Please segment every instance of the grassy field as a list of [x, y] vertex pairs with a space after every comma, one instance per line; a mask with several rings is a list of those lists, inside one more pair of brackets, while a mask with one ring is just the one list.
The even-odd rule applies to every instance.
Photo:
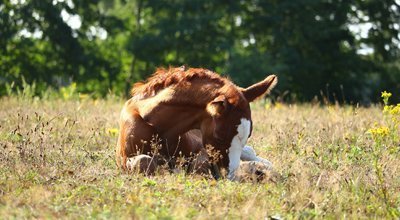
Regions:
[[310, 105], [285, 105], [279, 104], [272, 106], [259, 102], [252, 105], [254, 129], [248, 144], [254, 147], [260, 155], [270, 160], [281, 177], [279, 182], [241, 183], [224, 180], [217, 181], [183, 173], [158, 175], [153, 177], [121, 173], [115, 166], [114, 151], [117, 135], [117, 119], [123, 102], [112, 97], [104, 100], [78, 99], [65, 100], [57, 99], [51, 101], [3, 96], [0, 100], [0, 216], [5, 219], [24, 218], [68, 218], [79, 219], [96, 218], [182, 219], [186, 218], [207, 219], [214, 217], [218, 219], [256, 219], [279, 218], [291, 219], [306, 218], [332, 219], [343, 218], [400, 218], [400, 170], [399, 113], [389, 107], [382, 113], [383, 106], [366, 108]]

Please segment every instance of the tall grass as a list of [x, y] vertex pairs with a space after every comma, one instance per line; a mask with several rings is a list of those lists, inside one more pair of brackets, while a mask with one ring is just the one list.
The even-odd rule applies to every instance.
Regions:
[[102, 100], [96, 100], [65, 90], [68, 95], [42, 99], [19, 95], [0, 98], [0, 217], [5, 218], [140, 218], [144, 219], [165, 218], [248, 218], [259, 219], [270, 218], [400, 218], [400, 156], [398, 115], [394, 110], [397, 105], [374, 106], [369, 108], [329, 105], [324, 106], [307, 104], [299, 105], [276, 104], [272, 106], [261, 102], [252, 104], [254, 129], [248, 144], [254, 147], [259, 154], [273, 162], [276, 170], [283, 177], [277, 182], [241, 183], [224, 180], [217, 181], [183, 173], [166, 173], [147, 178], [138, 174], [123, 174], [116, 167], [114, 158], [117, 130], [117, 121], [123, 101], [115, 96]]

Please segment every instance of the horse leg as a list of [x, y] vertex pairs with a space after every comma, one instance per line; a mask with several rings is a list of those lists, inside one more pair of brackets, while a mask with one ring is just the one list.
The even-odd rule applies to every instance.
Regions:
[[242, 150], [241, 154], [240, 159], [244, 161], [253, 161], [262, 162], [266, 167], [271, 168], [272, 168], [272, 163], [269, 161], [261, 157], [257, 156], [255, 150], [251, 147], [247, 145], [242, 149]]
[[155, 129], [145, 121], [143, 119], [136, 110], [129, 111], [129, 115], [127, 110], [124, 110], [123, 117], [121, 117], [120, 126], [120, 131], [117, 144], [116, 155], [117, 165], [126, 171], [127, 167], [127, 163], [128, 157], [132, 157], [141, 154], [148, 154], [152, 153], [152, 142], [156, 136]]
[[192, 161], [191, 159], [191, 162], [189, 166], [189, 172], [198, 174], [202, 174], [206, 175], [209, 174], [211, 168], [209, 160], [209, 157], [205, 149], [203, 148], [202, 150], [195, 155], [194, 156]]
[[156, 171], [157, 167], [156, 158], [152, 157], [148, 155], [141, 154], [141, 155], [136, 156], [128, 158], [126, 164], [128, 171], [141, 173], [145, 175], [154, 175]]
[[198, 174], [209, 175], [212, 170], [212, 165], [211, 165], [209, 156], [206, 149], [204, 147], [202, 142], [201, 131], [197, 129], [194, 129], [187, 132], [181, 136], [180, 140], [179, 147], [182, 152], [184, 156], [191, 158], [188, 169], [188, 173], [194, 173]]

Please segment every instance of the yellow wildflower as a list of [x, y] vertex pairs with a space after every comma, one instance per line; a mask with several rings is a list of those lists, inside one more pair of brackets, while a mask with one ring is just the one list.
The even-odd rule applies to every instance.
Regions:
[[389, 128], [385, 126], [381, 126], [381, 127], [372, 128], [368, 130], [368, 134], [369, 132], [374, 138], [379, 137], [384, 137], [388, 135], [389, 135], [390, 130], [389, 129]]
[[75, 82], [71, 83], [69, 86], [65, 87], [62, 87], [60, 90], [61, 93], [63, 98], [65, 99], [63, 100], [68, 100], [72, 98], [73, 98], [73, 97], [75, 93], [77, 88], [77, 84]]
[[393, 106], [385, 105], [383, 111], [383, 113], [389, 113], [391, 111], [392, 107]]
[[119, 130], [116, 128], [109, 128], [106, 130], [109, 135], [112, 136], [116, 136], [118, 134]]
[[400, 115], [400, 103], [395, 106], [392, 106], [391, 111], [390, 109], [389, 113], [394, 116], [395, 115]]
[[275, 108], [278, 109], [282, 109], [284, 107], [283, 104], [282, 104], [278, 102], [275, 104]]
[[383, 101], [385, 105], [388, 105], [388, 102], [389, 98], [393, 95], [389, 92], [384, 91], [384, 92], [381, 93], [381, 97], [383, 98]]
[[271, 107], [271, 102], [266, 102], [264, 106], [265, 110], [269, 110]]
[[79, 93], [79, 99], [81, 100], [85, 100], [89, 98], [89, 95], [84, 93]]
[[381, 92], [381, 97], [384, 98], [389, 98], [393, 95], [389, 92], [383, 91], [385, 92]]

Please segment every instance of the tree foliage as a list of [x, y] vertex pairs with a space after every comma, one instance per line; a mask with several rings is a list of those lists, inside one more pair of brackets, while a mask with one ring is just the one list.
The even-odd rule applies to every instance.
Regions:
[[168, 1], [142, 0], [55, 0], [51, 1], [33, 0], [3, 0], [0, 4], [0, 93], [5, 94], [4, 84], [12, 82], [21, 83], [23, 78], [29, 82], [36, 82], [38, 91], [51, 87], [57, 88], [76, 81], [79, 91], [104, 95], [110, 90], [120, 93], [126, 93], [133, 82], [144, 79], [158, 66], [183, 65], [205, 67], [230, 76], [238, 85], [245, 86], [261, 79], [269, 73], [277, 73], [281, 81], [277, 90], [282, 98], [306, 101], [322, 95], [331, 100], [365, 102], [377, 101], [381, 90], [400, 90], [400, 37], [399, 33], [400, 7], [397, 0], [297, 0], [240, 1], [226, 0], [222, 1], [200, 0], [189, 1], [179, 0]]

